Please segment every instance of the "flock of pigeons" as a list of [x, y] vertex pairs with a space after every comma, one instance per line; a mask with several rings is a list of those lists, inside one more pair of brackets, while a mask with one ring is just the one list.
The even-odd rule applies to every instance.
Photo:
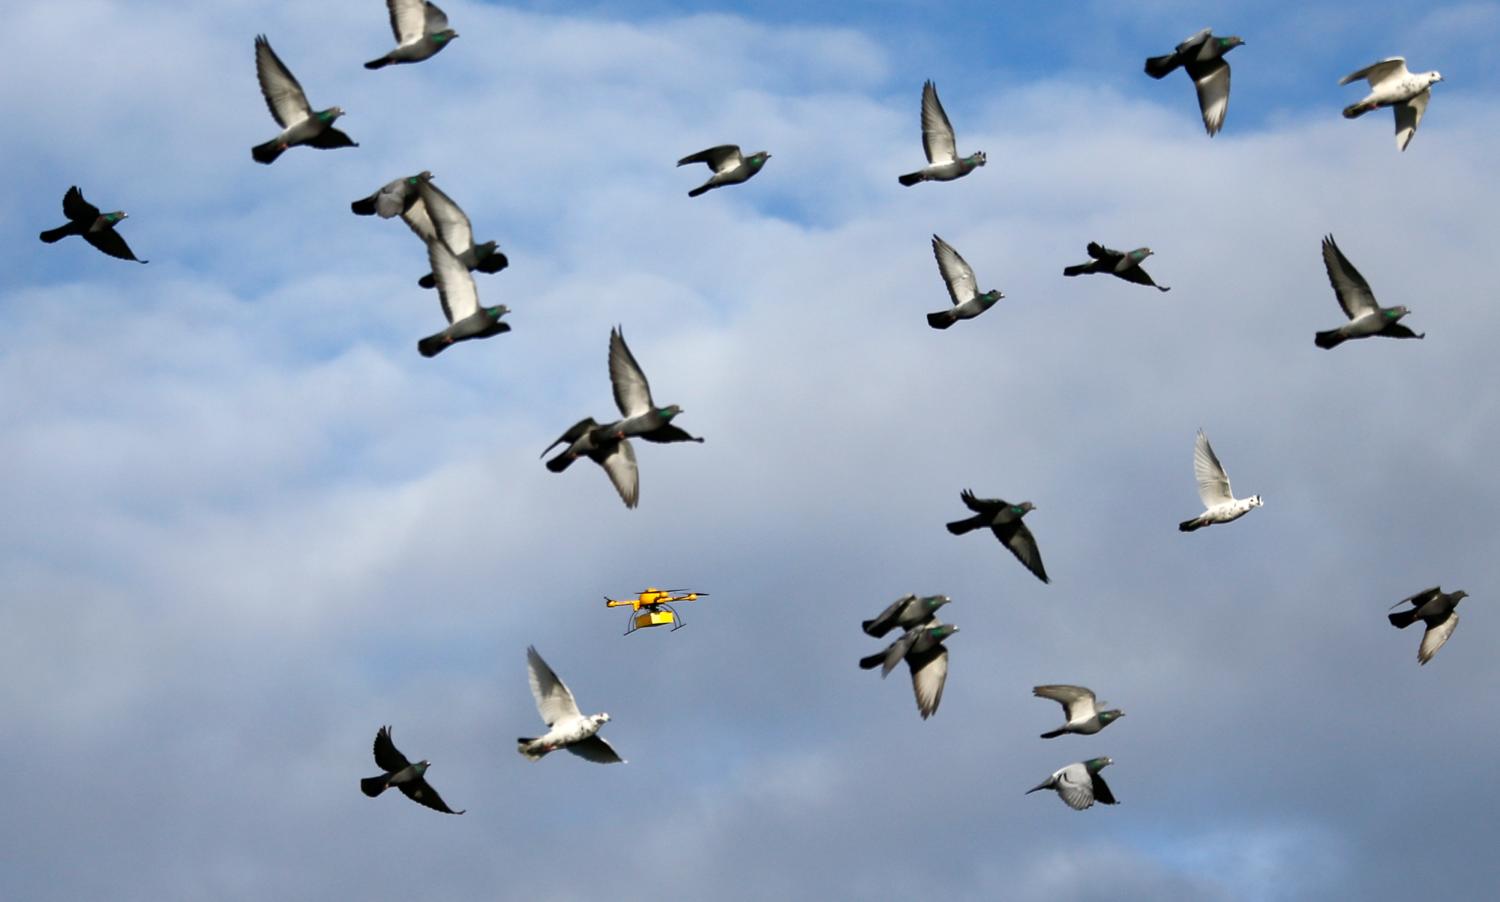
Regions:
[[[500, 273], [510, 262], [494, 240], [476, 244], [470, 219], [424, 172], [392, 181], [350, 206], [356, 215], [401, 218], [425, 245], [430, 271], [417, 284], [436, 289], [448, 326], [418, 342], [419, 353], [430, 358], [457, 343], [509, 332], [506, 305], [482, 306], [472, 272]], [[567, 447], [545, 463], [550, 472], [562, 472], [583, 455], [602, 467], [627, 508], [639, 504], [639, 480], [632, 436], [654, 443], [703, 442], [672, 423], [682, 408], [656, 405], [644, 373], [617, 327], [610, 334], [609, 375], [620, 418], [603, 424], [588, 416], [567, 429], [541, 456], [561, 444]], [[860, 667], [888, 674], [904, 660], [909, 668], [920, 717], [926, 719], [938, 710], [949, 669], [945, 641], [960, 630], [936, 616], [950, 598], [909, 594], [861, 626], [874, 639], [900, 630], [885, 650], [860, 659]], [[270, 165], [291, 147], [339, 148], [359, 146], [333, 124], [344, 114], [338, 106], [314, 111], [299, 83], [262, 35], [255, 39], [256, 72], [266, 103], [282, 132], [251, 150], [253, 160]], [[527, 652], [531, 691], [548, 732], [539, 737], [518, 739], [518, 752], [533, 761], [562, 748], [595, 763], [623, 761], [599, 732], [609, 714], [582, 715], [570, 690], [532, 647]], [[1371, 337], [1423, 338], [1399, 322], [1411, 312], [1405, 306], [1381, 307], [1369, 285], [1328, 235], [1321, 244], [1325, 269], [1348, 322], [1314, 336], [1317, 347], [1330, 349], [1348, 340]], [[1147, 59], [1145, 73], [1159, 80], [1180, 67], [1194, 80], [1205, 129], [1211, 137], [1223, 128], [1231, 77], [1225, 54], [1244, 43], [1240, 37], [1217, 37], [1207, 28], [1178, 44], [1172, 53]], [[1340, 84], [1366, 78], [1371, 93], [1342, 112], [1349, 119], [1384, 106], [1394, 109], [1398, 149], [1406, 150], [1425, 112], [1438, 72], [1412, 74], [1397, 56], [1347, 75]], [[430, 59], [458, 37], [440, 8], [422, 0], [386, 0], [397, 47], [364, 66], [371, 70]], [[1033, 575], [1049, 582], [1036, 541], [1023, 519], [1036, 505], [980, 498], [967, 489], [959, 496], [973, 516], [946, 524], [954, 536], [986, 527]], [[930, 80], [922, 90], [921, 123], [927, 167], [898, 177], [901, 185], [960, 179], [987, 163], [984, 151], [958, 156], [955, 133]], [[1204, 511], [1178, 526], [1183, 533], [1238, 519], [1263, 504], [1259, 495], [1236, 500], [1223, 467], [1201, 429], [1194, 447], [1194, 470]], [[935, 330], [979, 316], [1005, 296], [997, 289], [980, 292], [974, 272], [957, 251], [934, 234], [932, 249], [953, 306], [926, 317]], [[457, 815], [425, 780], [429, 761], [410, 762], [394, 745], [388, 725], [376, 734], [372, 752], [382, 774], [361, 780], [362, 791], [373, 798], [392, 786], [426, 807]], [[116, 230], [126, 212], [100, 213], [74, 185], [63, 196], [66, 224], [39, 235], [48, 244], [76, 234], [111, 257], [140, 262]], [[1466, 592], [1444, 593], [1436, 586], [1397, 602], [1409, 608], [1388, 615], [1393, 627], [1425, 624], [1418, 660], [1424, 665], [1450, 637], [1459, 619], [1455, 608]], [[1035, 686], [1034, 695], [1061, 703], [1067, 722], [1041, 737], [1096, 734], [1124, 712], [1105, 708], [1086, 687], [1067, 685]], [[1051, 788], [1073, 809], [1117, 802], [1099, 773], [1113, 759], [1098, 757], [1064, 766], [1027, 793]], [[684, 157], [676, 165], [707, 164], [713, 174], [688, 196], [747, 181], [760, 172], [771, 155], [763, 151], [745, 156], [736, 145], [721, 145]], [[1103, 273], [1165, 292], [1140, 266], [1154, 252], [1147, 246], [1123, 253], [1090, 241], [1087, 262], [1064, 268], [1064, 276]]]

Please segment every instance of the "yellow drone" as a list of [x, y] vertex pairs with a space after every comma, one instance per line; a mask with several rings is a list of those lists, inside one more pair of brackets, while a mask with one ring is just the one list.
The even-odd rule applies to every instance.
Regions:
[[694, 601], [709, 594], [705, 592], [687, 592], [683, 590], [661, 590], [650, 586], [635, 598], [613, 599], [605, 595], [606, 607], [630, 606], [633, 612], [627, 622], [626, 635], [643, 628], [671, 625], [674, 632], [685, 624], [670, 603], [675, 602]]

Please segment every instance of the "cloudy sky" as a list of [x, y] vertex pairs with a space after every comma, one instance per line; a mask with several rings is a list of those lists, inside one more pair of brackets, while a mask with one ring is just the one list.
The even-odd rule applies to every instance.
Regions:
[[[0, 206], [0, 461], [0, 754], [10, 784], [0, 817], [0, 896], [9, 899], [1141, 899], [1482, 898], [1493, 892], [1500, 627], [1496, 482], [1484, 467], [1500, 438], [1492, 269], [1500, 124], [1500, 3], [1081, 2], [1017, 15], [987, 3], [444, 2], [461, 40], [427, 64], [363, 71], [392, 44], [381, 2], [66, 0], [14, 9], [0, 92], [12, 202]], [[512, 261], [477, 284], [485, 303], [507, 303], [514, 332], [423, 360], [414, 342], [442, 325], [421, 246], [400, 223], [352, 217], [348, 202], [425, 168]], [[706, 444], [640, 446], [641, 506], [627, 511], [595, 466], [549, 474], [536, 455], [575, 419], [612, 413], [605, 352], [618, 323], [663, 402]], [[920, 721], [903, 668], [884, 681], [854, 663], [880, 646], [858, 624], [907, 591], [951, 595], [951, 674], [940, 712]], [[277, 133], [256, 88], [251, 41], [264, 32], [318, 107], [341, 105], [357, 150], [293, 151], [264, 168], [248, 152]], [[528, 764], [513, 743], [541, 728], [525, 682], [525, 646], [539, 648], [630, 763], [606, 769], [564, 754]], [[1426, 341], [1367, 340], [1324, 353], [1311, 336], [1342, 321], [1317, 250], [1327, 232]], [[1205, 137], [1188, 78], [1147, 79], [1140, 63], [1205, 25], [1242, 36], [1224, 132]], [[1445, 75], [1410, 150], [1397, 153], [1387, 110], [1346, 122], [1338, 111], [1364, 94], [1338, 77], [1396, 53]], [[1041, 585], [986, 534], [949, 537], [962, 489], [1038, 505], [1028, 518], [1053, 579]], [[985, 149], [990, 164], [961, 182], [900, 188], [894, 177], [922, 163], [917, 107], [923, 79], [935, 79], [964, 152]], [[1240, 494], [1261, 493], [1266, 506], [1233, 525], [1182, 536], [1175, 523], [1199, 511], [1190, 460], [1196, 428], [1208, 431]], [[1383, 615], [1393, 601], [1437, 583], [1472, 594], [1455, 637], [1428, 667]], [[382, 723], [464, 817], [358, 793]], [[923, 318], [948, 303], [928, 246], [937, 232], [1007, 298], [981, 318], [938, 333]], [[103, 209], [129, 210], [122, 232], [148, 267], [108, 259], [76, 239], [40, 245], [72, 183]], [[655, 584], [709, 590], [680, 631], [621, 636], [625, 617], [601, 601]], [[1130, 715], [1099, 736], [1038, 740], [1061, 716], [1031, 685], [1081, 682]], [[1028, 789], [1063, 764], [1107, 753], [1118, 807], [1077, 812]], [[707, 171], [674, 160], [726, 141], [775, 154], [753, 183], [687, 199]], [[1169, 295], [1103, 277], [1062, 279], [1089, 241], [1158, 251], [1148, 267]]]

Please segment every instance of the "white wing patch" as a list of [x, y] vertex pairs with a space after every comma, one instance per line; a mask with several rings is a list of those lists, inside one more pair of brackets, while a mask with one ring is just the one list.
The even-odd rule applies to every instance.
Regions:
[[540, 715], [549, 727], [562, 720], [569, 718], [580, 718], [581, 714], [571, 692], [533, 647], [528, 647], [527, 654], [530, 686]]
[[472, 228], [468, 217], [452, 199], [430, 182], [424, 181], [420, 187], [422, 198], [437, 234], [448, 247], [456, 254], [464, 254], [473, 248]]
[[430, 266], [445, 314], [451, 324], [480, 311], [476, 283], [467, 268], [449, 249], [442, 241], [432, 241], [427, 244]]
[[1424, 634], [1419, 648], [1418, 659], [1420, 664], [1426, 664], [1448, 640], [1455, 631], [1459, 618], [1455, 610], [1443, 621], [1436, 625], [1428, 627]]

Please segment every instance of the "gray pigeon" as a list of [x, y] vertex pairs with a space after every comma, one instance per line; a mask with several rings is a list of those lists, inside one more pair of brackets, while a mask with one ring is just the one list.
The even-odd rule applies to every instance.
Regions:
[[533, 647], [527, 648], [529, 682], [537, 709], [548, 730], [542, 737], [522, 737], [517, 740], [519, 753], [533, 762], [551, 752], [564, 748], [585, 760], [603, 764], [625, 762], [603, 737], [598, 735], [600, 728], [612, 719], [608, 713], [583, 716], [572, 693]]
[[862, 669], [882, 668], [882, 679], [903, 659], [907, 662], [920, 715], [925, 720], [935, 713], [940, 703], [948, 671], [948, 650], [942, 643], [960, 629], [956, 626], [935, 622], [910, 629], [884, 651], [862, 658], [859, 663]]
[[904, 186], [911, 186], [923, 181], [949, 181], [965, 176], [977, 168], [985, 165], [987, 158], [984, 151], [978, 151], [967, 157], [957, 157], [955, 132], [939, 100], [933, 81], [927, 80], [923, 86], [921, 116], [924, 152], [929, 165], [918, 171], [899, 176], [898, 181]]
[[1068, 685], [1044, 685], [1033, 687], [1035, 697], [1050, 699], [1061, 703], [1065, 712], [1066, 722], [1057, 729], [1041, 734], [1041, 738], [1055, 738], [1066, 733], [1089, 735], [1097, 733], [1125, 713], [1117, 709], [1101, 710], [1102, 704], [1097, 702], [1094, 692], [1084, 687]]
[[465, 810], [453, 811], [425, 780], [425, 774], [430, 765], [430, 761], [424, 760], [411, 764], [394, 745], [390, 735], [390, 726], [383, 726], [377, 733], [373, 746], [375, 763], [386, 773], [361, 780], [361, 789], [368, 797], [376, 797], [393, 785], [413, 801], [440, 812], [463, 815]]
[[1226, 114], [1230, 88], [1230, 69], [1223, 57], [1231, 50], [1245, 43], [1238, 36], [1214, 37], [1210, 29], [1206, 28], [1181, 42], [1170, 54], [1147, 58], [1144, 72], [1159, 80], [1182, 65], [1194, 81], [1204, 125], [1210, 137], [1219, 132]]
[[291, 146], [304, 145], [322, 149], [359, 146], [331, 124], [345, 112], [339, 107], [332, 107], [318, 112], [313, 111], [300, 84], [276, 55], [263, 34], [255, 39], [257, 75], [261, 90], [271, 114], [283, 130], [276, 138], [252, 148], [252, 157], [258, 162], [269, 165]]
[[1403, 57], [1394, 57], [1383, 60], [1343, 77], [1338, 84], [1345, 85], [1362, 78], [1368, 81], [1371, 91], [1364, 99], [1345, 108], [1342, 115], [1350, 120], [1377, 108], [1392, 107], [1395, 119], [1395, 139], [1399, 150], [1404, 152], [1415, 133], [1431, 97], [1430, 86], [1443, 80], [1438, 71], [1415, 74], [1408, 71]]
[[382, 57], [364, 64], [365, 68], [373, 70], [392, 64], [420, 62], [436, 54], [446, 47], [451, 39], [458, 37], [457, 33], [449, 27], [446, 15], [434, 4], [420, 0], [387, 0], [391, 28], [398, 43], [397, 47]]
[[559, 444], [568, 446], [545, 464], [551, 472], [563, 472], [580, 456], [586, 456], [603, 467], [628, 509], [638, 504], [638, 473], [634, 451], [628, 439], [635, 436], [654, 443], [703, 442], [702, 438], [693, 436], [670, 422], [683, 411], [677, 404], [659, 408], [652, 398], [648, 381], [624, 340], [621, 330], [617, 326], [610, 334], [609, 366], [613, 395], [622, 419], [603, 425], [591, 418], [581, 419], [542, 452], [542, 457]]
[[116, 225], [129, 215], [123, 211], [104, 213], [86, 201], [77, 186], [71, 186], [65, 194], [62, 203], [64, 214], [70, 221], [59, 227], [41, 232], [40, 240], [46, 243], [54, 243], [67, 236], [78, 235], [100, 251], [112, 257], [145, 264], [149, 261], [137, 259], [123, 238], [116, 231]]
[[1090, 242], [1087, 246], [1087, 253], [1093, 259], [1089, 262], [1064, 268], [1064, 276], [1077, 276], [1083, 274], [1106, 273], [1132, 283], [1154, 287], [1164, 293], [1171, 288], [1157, 285], [1141, 266], [1144, 260], [1154, 253], [1150, 248], [1139, 248], [1125, 253], [1104, 247], [1096, 242]]
[[[453, 200], [432, 183], [430, 173], [424, 173], [425, 177], [420, 176], [417, 188], [423, 209], [422, 215], [410, 211], [402, 217], [420, 238], [430, 229], [452, 252], [469, 271], [478, 271], [490, 274], [499, 272], [508, 266], [508, 257], [498, 250], [497, 242], [490, 241], [475, 245], [470, 219]], [[434, 275], [430, 273], [420, 278], [418, 284], [425, 289], [435, 287]]]
[[1322, 254], [1329, 280], [1333, 287], [1338, 301], [1349, 321], [1339, 328], [1315, 333], [1315, 343], [1319, 348], [1332, 349], [1347, 340], [1378, 336], [1401, 339], [1424, 338], [1426, 333], [1415, 333], [1398, 321], [1411, 312], [1406, 306], [1381, 307], [1367, 282], [1338, 248], [1332, 236], [1328, 235], [1322, 240]]
[[1425, 665], [1448, 640], [1456, 628], [1459, 618], [1456, 612], [1456, 605], [1468, 594], [1462, 590], [1444, 594], [1439, 587], [1432, 587], [1396, 603], [1393, 608], [1405, 604], [1411, 604], [1411, 609], [1388, 614], [1388, 619], [1393, 626], [1403, 629], [1419, 620], [1424, 622], [1426, 629], [1419, 647], [1418, 658], [1420, 665]]
[[938, 609], [952, 600], [947, 595], [939, 595], [919, 597], [914, 594], [908, 594], [892, 603], [876, 617], [862, 623], [862, 630], [870, 636], [879, 638], [898, 627], [906, 631], [934, 620]]
[[1046, 789], [1053, 789], [1065, 803], [1076, 810], [1085, 810], [1097, 802], [1112, 805], [1119, 804], [1100, 774], [1101, 769], [1113, 763], [1108, 756], [1068, 765], [1055, 772], [1045, 781], [1030, 790], [1026, 794]]
[[1037, 545], [1029, 529], [1022, 521], [1025, 514], [1036, 508], [1029, 500], [1016, 506], [999, 499], [980, 499], [966, 488], [961, 494], [961, 499], [970, 510], [976, 512], [975, 516], [946, 524], [947, 531], [955, 535], [961, 535], [979, 528], [989, 527], [1000, 541], [1038, 578], [1045, 583], [1049, 582]]
[[475, 282], [469, 271], [442, 241], [434, 241], [427, 244], [430, 265], [434, 274], [443, 311], [449, 322], [448, 328], [418, 341], [418, 351], [425, 357], [433, 357], [456, 342], [489, 337], [510, 331], [510, 326], [501, 319], [510, 310], [504, 304], [486, 308], [480, 305]]
[[738, 145], [720, 145], [696, 153], [678, 160], [677, 167], [701, 162], [706, 164], [714, 171], [708, 181], [688, 193], [688, 197], [697, 197], [710, 190], [726, 185], [743, 183], [758, 173], [772, 154], [763, 151], [757, 152], [747, 157], [742, 155]]
[[[420, 200], [419, 184], [424, 180], [429, 180], [433, 177], [430, 172], [424, 171], [416, 175], [394, 180], [367, 197], [351, 203], [351, 209], [357, 215], [367, 216], [376, 215], [386, 219], [405, 214]], [[426, 219], [429, 225], [429, 237], [424, 237], [424, 241], [430, 241], [435, 235], [435, 230], [430, 230], [430, 219]], [[426, 218], [425, 208], [422, 215]]]
[[932, 329], [946, 329], [959, 320], [975, 318], [1005, 296], [997, 288], [980, 294], [977, 288], [977, 281], [973, 270], [955, 250], [934, 233], [932, 237], [932, 247], [942, 277], [945, 283], [954, 306], [950, 309], [927, 315], [927, 320]]

